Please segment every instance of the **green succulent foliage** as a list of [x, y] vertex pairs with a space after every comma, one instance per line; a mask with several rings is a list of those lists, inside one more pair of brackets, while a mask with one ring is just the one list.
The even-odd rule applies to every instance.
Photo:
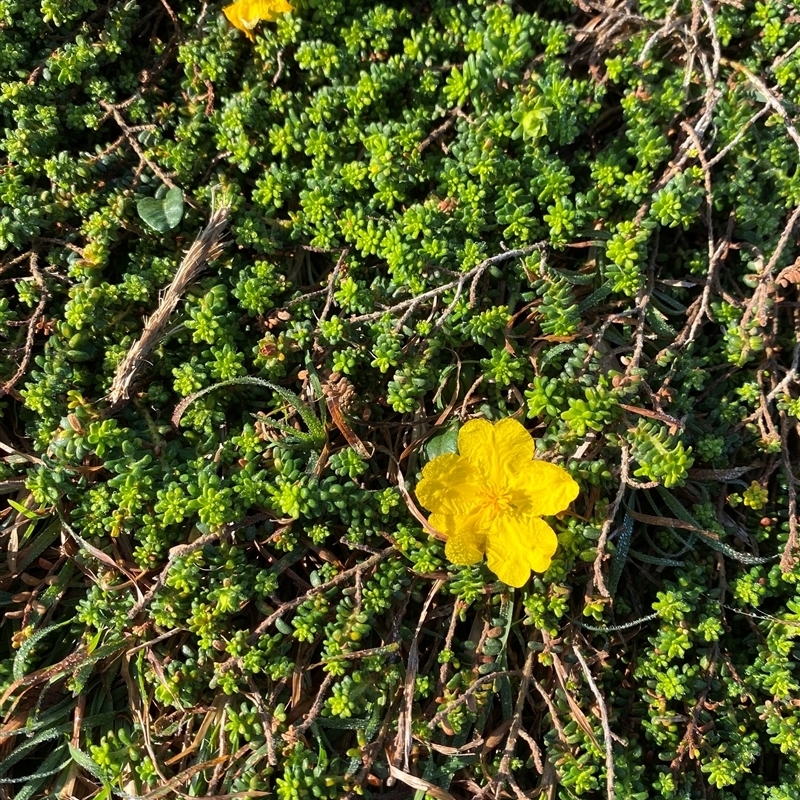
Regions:
[[668, 488], [684, 482], [694, 461], [691, 455], [692, 448], [684, 446], [679, 437], [669, 433], [665, 427], [652, 422], [641, 422], [631, 431], [632, 457], [641, 464], [633, 473], [638, 476], [644, 476], [650, 480], [660, 482], [664, 487]]
[[[96, 797], [267, 794], [281, 798], [379, 796], [402, 769], [442, 791], [554, 792], [560, 800], [600, 797], [613, 777], [617, 798], [777, 800], [796, 794], [800, 691], [795, 670], [800, 613], [794, 508], [800, 466], [791, 445], [799, 410], [792, 272], [798, 249], [787, 224], [800, 200], [794, 111], [800, 101], [800, 23], [787, 2], [689, 4], [648, 0], [611, 12], [561, 3], [297, 1], [293, 13], [257, 26], [254, 43], [229, 26], [219, 5], [65, 2], [33, 6], [0, 2], [0, 250], [0, 381], [4, 419], [0, 490], [9, 500], [0, 530], [9, 552], [1, 570], [0, 684], [13, 720], [0, 779], [21, 800], [92, 786]], [[538, 456], [563, 464], [582, 487], [572, 513], [551, 520], [560, 544], [549, 569], [518, 592], [499, 583], [485, 565], [454, 566], [412, 513], [413, 484], [427, 460], [456, 451], [459, 423], [479, 413], [491, 420], [524, 415], [536, 437]], [[230, 206], [224, 250], [190, 283], [137, 373], [128, 400], [112, 408], [107, 399], [116, 373], [219, 200]]]

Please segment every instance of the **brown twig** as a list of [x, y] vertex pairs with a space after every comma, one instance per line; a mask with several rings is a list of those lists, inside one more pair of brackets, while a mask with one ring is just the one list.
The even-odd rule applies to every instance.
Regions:
[[644, 348], [645, 338], [645, 325], [647, 317], [647, 310], [652, 294], [654, 284], [655, 262], [658, 253], [659, 231], [656, 230], [656, 239], [653, 245], [653, 250], [648, 263], [647, 280], [637, 294], [636, 303], [637, 324], [634, 336], [634, 349], [626, 367], [626, 377], [630, 377], [638, 368]]
[[186, 253], [170, 285], [164, 294], [156, 311], [147, 321], [142, 335], [131, 347], [125, 357], [119, 365], [108, 396], [112, 407], [127, 399], [131, 384], [146, 361], [147, 356], [159, 339], [172, 313], [186, 290], [209, 261], [213, 261], [221, 254], [223, 245], [221, 241], [227, 222], [228, 207], [224, 205], [214, 210], [206, 227], [195, 240]]
[[332, 588], [348, 581], [360, 572], [366, 571], [384, 560], [394, 552], [394, 548], [390, 547], [376, 553], [366, 560], [343, 572], [326, 582], [309, 590], [304, 594], [290, 601], [285, 602], [274, 612], [260, 623], [251, 635], [250, 640], [252, 641], [265, 632], [278, 619], [291, 610], [298, 607], [311, 598]]
[[256, 686], [252, 676], [248, 675], [247, 682], [250, 692], [247, 696], [251, 699], [255, 706], [259, 715], [262, 725], [267, 751], [267, 763], [271, 766], [276, 766], [277, 764], [272, 726], [273, 717], [270, 711], [267, 707], [261, 694]]
[[782, 254], [792, 237], [794, 229], [800, 219], [800, 205], [794, 210], [784, 228], [773, 253], [766, 265], [762, 268], [758, 276], [758, 283], [754, 292], [746, 307], [739, 326], [743, 331], [747, 329], [751, 318], [756, 315], [759, 323], [763, 328], [765, 324], [764, 313], [765, 302], [768, 296], [774, 292], [775, 284], [773, 273]]
[[587, 682], [597, 702], [604, 736], [606, 767], [606, 784], [607, 800], [615, 800], [615, 782], [612, 735], [609, 724], [608, 713], [604, 699], [597, 686], [592, 676], [585, 659], [578, 646], [573, 643], [573, 651], [579, 662]]
[[519, 675], [519, 670], [507, 670], [494, 672], [481, 676], [462, 694], [437, 713], [432, 719], [428, 721], [428, 727], [433, 728], [446, 718], [445, 717], [475, 694], [478, 689], [484, 684], [499, 678]]
[[390, 307], [379, 311], [352, 317], [344, 321], [354, 324], [376, 320], [388, 314], [395, 314], [410, 308], [414, 310], [426, 301], [435, 298], [449, 290], [458, 288], [461, 292], [468, 281], [474, 281], [482, 276], [489, 267], [515, 258], [519, 258], [546, 247], [547, 242], [543, 241], [521, 248], [502, 252], [486, 259], [455, 280], [427, 291], [417, 296], [400, 302]]
[[[253, 643], [280, 618], [286, 613], [298, 607], [316, 595], [347, 582], [357, 574], [372, 568], [396, 551], [394, 547], [389, 547], [376, 553], [366, 560], [339, 574], [330, 580], [313, 588], [296, 598], [282, 603], [279, 608], [263, 620], [251, 633], [248, 639], [248, 643]], [[216, 668], [219, 676], [229, 671], [241, 660], [236, 657], [231, 657]]]
[[348, 248], [343, 249], [335, 266], [329, 277], [327, 286], [323, 291], [326, 295], [326, 299], [324, 307], [317, 320], [317, 330], [322, 322], [326, 320], [329, 312], [333, 303], [335, 290], [341, 271], [345, 263], [345, 260], [349, 252]]
[[770, 402], [780, 393], [786, 390], [790, 384], [798, 381], [798, 366], [800, 366], [800, 330], [798, 330], [798, 343], [796, 344], [793, 352], [792, 363], [789, 370], [780, 382], [770, 391], [766, 397], [767, 401]]
[[648, 38], [636, 62], [638, 66], [642, 66], [647, 60], [647, 56], [650, 50], [658, 41], [666, 36], [679, 27], [685, 24], [687, 18], [683, 16], [675, 18], [675, 13], [679, 4], [679, 0], [675, 1], [667, 13], [662, 25]]
[[525, 798], [515, 781], [509, 769], [519, 735], [521, 726], [523, 708], [528, 694], [528, 689], [533, 676], [533, 668], [536, 652], [529, 649], [526, 658], [522, 673], [520, 685], [510, 727], [498, 769], [492, 780], [483, 793], [484, 794], [493, 786], [499, 789], [503, 782], [507, 782], [519, 797]]
[[468, 405], [473, 395], [480, 385], [484, 382], [485, 376], [481, 373], [475, 380], [466, 393], [462, 403], [460, 413], [462, 417], [465, 417], [468, 412]]
[[605, 547], [613, 524], [624, 498], [625, 492], [628, 486], [629, 452], [627, 443], [623, 442], [621, 448], [621, 457], [620, 478], [616, 496], [606, 515], [597, 544], [597, 554], [594, 561], [593, 572], [595, 586], [602, 597], [610, 597], [610, 593], [606, 586], [602, 571], [602, 565], [605, 558]]
[[290, 727], [282, 735], [283, 739], [289, 743], [293, 742], [309, 728], [314, 722], [321, 712], [327, 691], [334, 679], [334, 673], [328, 673], [319, 688], [313, 704], [304, 717], [301, 723]]
[[152, 586], [130, 610], [128, 614], [128, 619], [135, 619], [152, 600], [155, 595], [165, 584], [169, 573], [179, 559], [194, 552], [215, 541], [222, 535], [221, 530], [203, 535], [190, 544], [173, 546], [169, 551], [167, 563], [161, 571]]
[[774, 92], [758, 77], [745, 66], [739, 62], [727, 59], [721, 59], [721, 62], [731, 67], [745, 76], [763, 98], [767, 106], [780, 116], [786, 128], [789, 135], [800, 150], [800, 134], [794, 126], [792, 118]]
[[698, 723], [701, 710], [703, 709], [715, 675], [717, 662], [720, 654], [719, 644], [714, 642], [709, 658], [709, 664], [706, 675], [706, 684], [694, 706], [693, 712], [685, 733], [677, 749], [676, 756], [670, 764], [671, 768], [676, 771], [680, 770], [684, 759], [694, 746], [696, 733], [699, 727]]
[[275, 74], [272, 79], [271, 84], [273, 87], [276, 86], [281, 77], [283, 73], [284, 66], [282, 58], [283, 49], [279, 49], [276, 54], [277, 68]]
[[158, 165], [151, 161], [142, 148], [135, 134], [137, 130], [129, 126], [120, 112], [120, 104], [113, 105], [101, 100], [99, 104], [106, 112], [112, 116], [124, 135], [128, 143], [139, 158], [141, 163], [145, 164], [164, 184], [173, 189], [175, 185], [170, 176], [165, 173]]
[[416, 678], [419, 667], [419, 637], [432, 602], [439, 590], [445, 583], [441, 580], [437, 580], [432, 586], [420, 615], [409, 651], [404, 684], [403, 701], [399, 715], [392, 762], [396, 766], [402, 760], [403, 769], [408, 772], [409, 766], [409, 758], [412, 742], [413, 704]]
[[562, 725], [558, 715], [558, 711], [551, 697], [551, 695], [535, 678], [531, 678], [531, 684], [534, 686], [547, 707], [550, 714], [551, 721], [562, 744], [566, 743], [566, 733]]
[[[454, 603], [453, 609], [445, 641], [442, 649], [446, 651], [451, 649], [456, 627], [460, 612], [465, 606], [464, 600], [457, 598]], [[449, 670], [449, 661], [445, 661], [441, 664], [435, 696], [439, 696], [443, 690], [446, 683]]]
[[542, 752], [537, 742], [526, 732], [524, 728], [520, 727], [518, 731], [519, 738], [526, 742], [530, 748], [536, 770], [538, 771], [540, 775], [544, 773], [544, 768], [542, 758]]
[[787, 482], [789, 525], [789, 535], [781, 557], [780, 564], [782, 572], [789, 572], [797, 561], [796, 552], [800, 543], [800, 535], [798, 530], [797, 501], [797, 471], [792, 466], [788, 445], [789, 430], [787, 416], [785, 411], [780, 411], [781, 441], [781, 449], [782, 459]]
[[695, 130], [686, 121], [680, 125], [694, 143], [704, 175], [704, 185], [706, 196], [706, 224], [707, 230], [709, 266], [703, 291], [699, 304], [694, 308], [694, 315], [684, 341], [675, 340], [677, 344], [687, 345], [694, 340], [700, 325], [710, 312], [709, 305], [712, 290], [716, 285], [718, 280], [717, 275], [719, 266], [726, 256], [729, 249], [735, 221], [735, 214], [730, 215], [725, 236], [719, 245], [715, 244], [713, 229], [713, 196], [711, 180], [711, 169], [702, 144]]
[[715, 154], [708, 162], [709, 168], [713, 168], [719, 162], [742, 140], [751, 126], [768, 113], [769, 107], [765, 106], [757, 112], [746, 122], [741, 127], [737, 132], [733, 139], [724, 147]]
[[177, 16], [175, 12], [169, 5], [165, 0], [161, 0], [161, 3], [165, 8], [170, 19], [177, 30], [180, 35], [181, 29], [180, 23]]
[[32, 252], [27, 252], [16, 256], [1, 264], [0, 265], [0, 274], [8, 270], [21, 263], [26, 259], [30, 259]]
[[38, 267], [38, 257], [36, 251], [31, 251], [29, 255], [30, 270], [40, 291], [40, 297], [36, 308], [27, 322], [27, 332], [24, 353], [21, 361], [14, 375], [0, 387], [0, 398], [12, 391], [15, 385], [25, 373], [32, 356], [36, 327], [43, 314], [50, 295], [44, 282], [43, 277]]
[[449, 148], [440, 141], [447, 132], [452, 128], [455, 123], [456, 115], [452, 113], [445, 121], [431, 132], [418, 146], [418, 152], [422, 153], [429, 146], [434, 142], [439, 141], [442, 149], [445, 154], [449, 154]]

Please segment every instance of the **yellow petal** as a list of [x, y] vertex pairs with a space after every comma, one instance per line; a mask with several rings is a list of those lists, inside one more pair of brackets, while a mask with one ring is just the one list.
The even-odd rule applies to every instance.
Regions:
[[484, 419], [469, 420], [460, 430], [458, 439], [459, 453], [476, 466], [488, 482], [495, 484], [503, 484], [519, 465], [531, 462], [534, 451], [534, 442], [529, 432], [515, 419], [508, 417], [494, 424]]
[[260, 18], [264, 21], [273, 21], [285, 13], [289, 13], [295, 9], [285, 0], [253, 0], [254, 4], [259, 6], [259, 10]]
[[550, 525], [541, 519], [535, 517], [530, 520], [530, 529], [535, 542], [535, 546], [530, 555], [530, 563], [531, 569], [537, 572], [543, 572], [548, 569], [558, 546], [557, 535]]
[[[469, 565], [479, 562], [483, 557], [486, 551], [487, 537], [486, 531], [480, 527], [479, 521], [474, 517], [449, 517], [444, 523], [449, 530], [445, 533], [448, 537], [445, 547], [445, 554], [450, 562], [459, 565]], [[432, 515], [431, 520], [442, 522], [441, 515]], [[432, 523], [440, 532], [441, 528], [432, 521]]]
[[481, 503], [481, 496], [483, 485], [480, 476], [469, 462], [455, 454], [444, 454], [427, 463], [422, 471], [422, 477], [415, 490], [419, 503], [429, 511], [446, 514], [467, 514]]
[[251, 40], [254, 38], [251, 32], [260, 21], [272, 21], [282, 14], [292, 11], [293, 7], [285, 0], [239, 0], [231, 5], [223, 8], [223, 12], [233, 26], [246, 34]]
[[492, 428], [492, 423], [484, 419], [475, 419], [467, 422], [460, 430], [458, 436], [458, 449], [461, 456], [476, 467], [487, 481], [493, 476], [497, 461]]
[[556, 514], [567, 509], [569, 505], [579, 494], [579, 486], [563, 467], [543, 461], [533, 461], [522, 466], [508, 478], [507, 487], [514, 497], [514, 502], [519, 513], [536, 516]]
[[446, 556], [451, 563], [458, 565], [472, 565], [482, 560], [485, 549], [485, 537], [480, 540], [476, 540], [470, 537], [456, 537], [448, 538], [445, 548], [445, 552]]
[[251, 39], [253, 39], [251, 29], [257, 23], [257, 19], [251, 23], [250, 18], [250, 0], [241, 0], [222, 9], [224, 14], [231, 24], [239, 30], [243, 32]]
[[535, 448], [532, 436], [518, 420], [508, 416], [493, 425], [494, 443], [495, 447], [502, 455], [503, 459], [512, 462], [524, 462], [532, 460]]
[[549, 525], [542, 520], [535, 517], [522, 517], [514, 515], [506, 515], [497, 519], [487, 539], [486, 551], [488, 566], [504, 583], [518, 588], [524, 585], [530, 577], [531, 570], [542, 572], [547, 569], [557, 548], [556, 534]]
[[428, 522], [440, 533], [446, 537], [445, 553], [447, 557], [453, 564], [468, 565], [476, 563], [483, 558], [486, 548], [488, 525], [486, 515], [479, 511], [469, 515], [431, 514]]
[[446, 539], [451, 537], [458, 529], [458, 525], [457, 520], [460, 518], [455, 515], [450, 514], [432, 513], [428, 518], [428, 522], [440, 535]]
[[[444, 513], [432, 513], [428, 519], [429, 524], [446, 538], [461, 535], [474, 536], [478, 540], [482, 541], [486, 534], [491, 528], [494, 519], [491, 510], [485, 506], [481, 505], [469, 512], [452, 514]], [[482, 552], [486, 551], [484, 546]]]

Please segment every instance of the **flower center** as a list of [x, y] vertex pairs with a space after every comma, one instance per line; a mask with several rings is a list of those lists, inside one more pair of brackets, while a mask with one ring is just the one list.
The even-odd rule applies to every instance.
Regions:
[[493, 517], [507, 514], [514, 510], [515, 506], [512, 501], [512, 496], [510, 492], [504, 488], [500, 487], [493, 487], [489, 486], [487, 494], [487, 499], [490, 510]]

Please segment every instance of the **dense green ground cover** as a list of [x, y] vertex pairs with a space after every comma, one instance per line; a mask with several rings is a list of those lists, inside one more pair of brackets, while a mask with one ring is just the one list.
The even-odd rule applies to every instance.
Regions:
[[[218, 5], [181, 0], [0, 2], [0, 327], [2, 547], [0, 798], [149, 796], [402, 797], [514, 797], [795, 799], [800, 765], [800, 689], [795, 638], [800, 627], [797, 503], [800, 331], [798, 250], [800, 18], [789, 3], [641, 0], [637, 3], [297, 1], [294, 13], [260, 27], [253, 43], [228, 25]], [[560, 547], [550, 569], [517, 591], [497, 582], [485, 566], [455, 567], [421, 525], [412, 490], [424, 462], [449, 449], [465, 419], [511, 415], [526, 422], [543, 457], [565, 466], [582, 487], [571, 511], [554, 520]], [[216, 208], [217, 227], [183, 257]]]

